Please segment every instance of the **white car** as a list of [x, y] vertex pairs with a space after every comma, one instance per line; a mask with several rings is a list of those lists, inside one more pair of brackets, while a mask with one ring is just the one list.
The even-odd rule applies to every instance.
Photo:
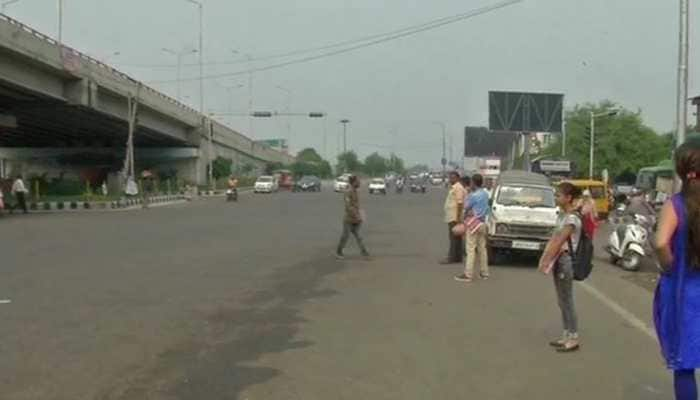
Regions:
[[385, 180], [380, 178], [376, 178], [371, 180], [368, 187], [369, 191], [369, 194], [381, 194], [379, 193], [386, 195], [387, 191], [386, 184]]
[[256, 181], [254, 187], [254, 193], [272, 193], [278, 191], [278, 185], [276, 179], [272, 176], [260, 176]]
[[339, 177], [335, 180], [334, 187], [334, 191], [337, 192], [343, 192], [349, 189], [349, 178], [347, 175], [343, 175]]

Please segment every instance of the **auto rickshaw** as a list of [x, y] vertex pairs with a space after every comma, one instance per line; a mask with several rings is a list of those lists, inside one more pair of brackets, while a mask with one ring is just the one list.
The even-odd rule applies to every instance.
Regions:
[[584, 191], [588, 190], [595, 203], [597, 213], [599, 218], [607, 218], [611, 205], [607, 186], [603, 181], [593, 180], [567, 180], [563, 182], [568, 182]]

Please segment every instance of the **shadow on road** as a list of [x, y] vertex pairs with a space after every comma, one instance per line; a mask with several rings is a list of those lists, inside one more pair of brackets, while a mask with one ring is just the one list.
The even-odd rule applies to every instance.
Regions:
[[301, 316], [300, 306], [304, 301], [335, 296], [337, 291], [316, 289], [324, 278], [343, 269], [345, 265], [325, 256], [320, 255], [309, 261], [279, 271], [270, 277], [268, 288], [254, 293], [249, 297], [237, 302], [235, 306], [223, 306], [202, 315], [202, 330], [192, 333], [192, 338], [160, 354], [155, 362], [139, 370], [130, 372], [121, 382], [98, 398], [113, 400], [158, 399], [198, 400], [203, 399], [238, 399], [241, 392], [248, 387], [266, 382], [282, 374], [278, 369], [245, 365], [256, 361], [266, 354], [277, 353], [313, 346], [313, 342], [301, 340], [296, 337], [305, 319]]

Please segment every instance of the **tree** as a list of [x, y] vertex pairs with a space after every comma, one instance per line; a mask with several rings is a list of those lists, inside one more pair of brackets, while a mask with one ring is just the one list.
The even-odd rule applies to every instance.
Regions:
[[360, 172], [362, 169], [362, 165], [358, 158], [357, 154], [353, 151], [349, 151], [338, 155], [338, 159], [337, 170], [341, 172]]
[[366, 174], [370, 176], [382, 176], [388, 172], [388, 160], [380, 155], [376, 152], [375, 152], [366, 157], [363, 170]]
[[297, 156], [296, 162], [291, 165], [291, 169], [295, 177], [300, 177], [306, 175], [314, 175], [323, 178], [328, 178], [332, 176], [332, 169], [330, 163], [322, 158], [313, 148], [306, 148], [299, 152]]
[[[603, 169], [607, 169], [611, 177], [636, 173], [642, 167], [657, 165], [660, 161], [670, 158], [673, 143], [672, 136], [658, 134], [651, 128], [644, 125], [640, 113], [622, 109], [617, 115], [600, 117], [596, 119], [595, 141], [595, 155], [594, 176], [600, 177]], [[606, 100], [597, 105], [591, 104], [578, 105], [566, 113], [567, 141], [567, 159], [572, 160], [577, 167], [579, 176], [588, 176], [590, 136], [590, 111], [599, 114], [618, 106]], [[561, 139], [559, 137], [541, 152], [542, 156], [555, 157], [561, 155]]]
[[392, 153], [388, 161], [388, 170], [399, 174], [403, 174], [405, 171], [405, 166], [404, 161], [393, 153]]
[[218, 179], [222, 178], [227, 177], [232, 173], [232, 167], [233, 163], [231, 159], [221, 157], [217, 157], [212, 163], [212, 174], [214, 179]]
[[302, 150], [297, 154], [297, 161], [319, 163], [323, 161], [322, 157], [318, 153], [315, 149], [311, 148], [306, 148]]

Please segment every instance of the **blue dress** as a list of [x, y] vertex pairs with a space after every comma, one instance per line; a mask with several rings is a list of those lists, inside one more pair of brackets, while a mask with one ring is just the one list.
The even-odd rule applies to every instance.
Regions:
[[654, 302], [654, 319], [662, 354], [666, 361], [668, 368], [675, 370], [692, 369], [700, 369], [700, 270], [690, 266], [687, 250], [687, 241], [688, 235], [686, 210], [682, 196], [677, 194], [671, 200], [678, 219], [678, 226], [672, 240], [673, 265], [670, 273], [662, 275], [656, 290]]

